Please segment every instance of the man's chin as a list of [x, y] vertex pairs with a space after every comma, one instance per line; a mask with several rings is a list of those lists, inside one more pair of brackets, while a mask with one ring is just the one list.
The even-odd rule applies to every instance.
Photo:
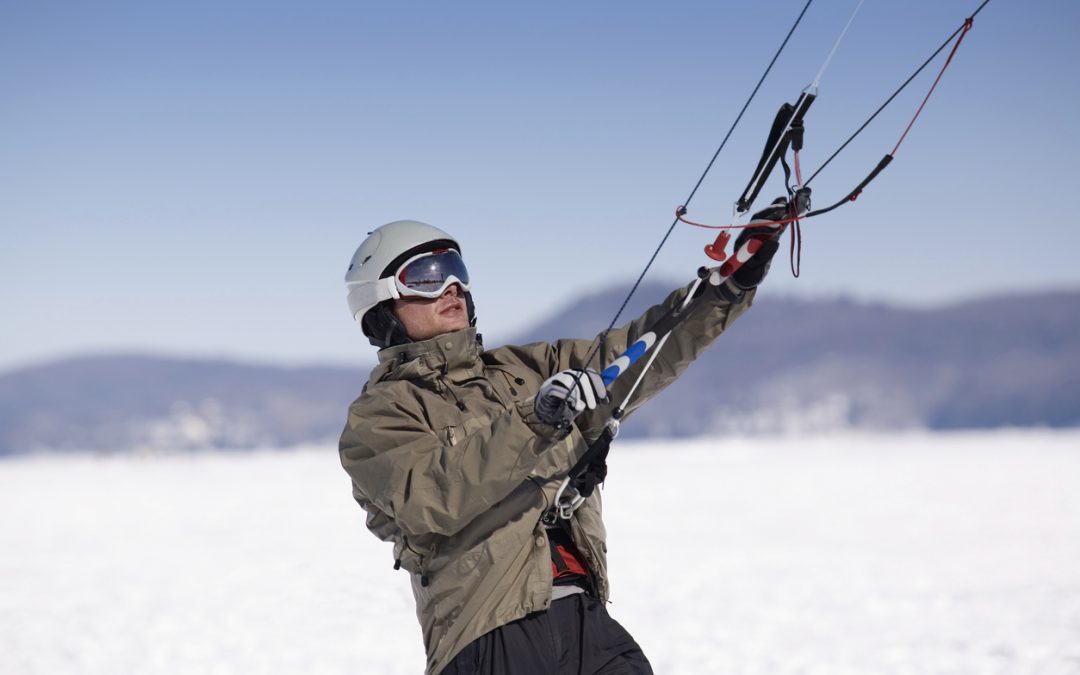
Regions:
[[469, 327], [469, 323], [466, 316], [449, 315], [443, 323], [446, 332], [462, 330]]

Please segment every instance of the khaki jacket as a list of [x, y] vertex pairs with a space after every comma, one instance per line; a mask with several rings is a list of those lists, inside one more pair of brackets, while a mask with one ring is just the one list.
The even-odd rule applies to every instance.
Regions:
[[[367, 513], [367, 527], [383, 541], [393, 542], [395, 561], [409, 573], [427, 654], [427, 674], [439, 673], [462, 648], [490, 630], [550, 606], [552, 583], [550, 553], [541, 516], [551, 505], [560, 482], [606, 422], [613, 406], [580, 415], [568, 435], [536, 419], [532, 401], [543, 380], [564, 369], [581, 366], [595, 343], [578, 339], [483, 350], [472, 328], [384, 350], [361, 396], [351, 405], [340, 445], [341, 463], [352, 479], [354, 498]], [[673, 381], [751, 303], [751, 290], [736, 305], [721, 298], [714, 287], [703, 284], [707, 298], [695, 305], [664, 346], [629, 406], [628, 413]], [[609, 599], [606, 538], [598, 489], [572, 518], [572, 536], [591, 572], [599, 600]], [[595, 368], [605, 366], [648, 329], [663, 313], [686, 297], [682, 288], [632, 322], [608, 333]], [[611, 385], [612, 401], [620, 404], [646, 361], [645, 356]]]

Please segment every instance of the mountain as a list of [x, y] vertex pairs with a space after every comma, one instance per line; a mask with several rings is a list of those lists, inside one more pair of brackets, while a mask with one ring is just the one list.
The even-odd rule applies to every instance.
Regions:
[[[950, 429], [1010, 426], [1072, 426], [1080, 424], [1080, 291], [1061, 291], [991, 297], [934, 309], [908, 309], [841, 299], [813, 301], [770, 297], [765, 290], [751, 310], [733, 324], [682, 378], [633, 415], [623, 432], [635, 435], [694, 435], [719, 432], [797, 431], [836, 428], [913, 428]], [[516, 338], [518, 342], [549, 340], [559, 336], [590, 336], [607, 327], [613, 308], [620, 305], [626, 290], [612, 290], [589, 297]], [[643, 297], [625, 315], [631, 317], [663, 297], [672, 286], [652, 284], [638, 291]]]
[[[840, 299], [806, 300], [769, 296], [765, 290], [752, 310], [738, 320], [678, 381], [626, 420], [624, 436], [682, 436], [725, 433], [802, 432], [843, 428], [890, 429], [943, 429], [1080, 425], [1080, 290], [998, 296], [931, 309], [914, 309]], [[334, 440], [343, 426], [345, 411], [365, 383], [368, 369], [323, 367], [288, 368], [210, 360], [117, 355], [74, 358], [0, 374], [0, 454], [50, 450], [132, 451], [284, 446]], [[510, 341], [520, 343], [564, 337], [591, 337], [606, 327], [627, 290], [619, 288], [583, 297]], [[675, 285], [644, 284], [624, 312], [621, 324], [663, 298]]]
[[41, 450], [142, 450], [285, 446], [334, 439], [342, 429], [348, 404], [358, 395], [367, 377], [367, 370], [326, 367], [288, 368], [219, 361], [124, 355], [76, 357], [0, 375], [0, 454]]

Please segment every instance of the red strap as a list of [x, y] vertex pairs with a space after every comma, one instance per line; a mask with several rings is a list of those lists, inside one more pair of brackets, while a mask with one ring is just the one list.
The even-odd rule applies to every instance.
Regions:
[[944, 73], [951, 62], [961, 43], [968, 31], [972, 28], [973, 22], [972, 18], [966, 19], [962, 30], [949, 55], [924, 99], [894, 148], [889, 154], [894, 156], [898, 149], [920, 114]]

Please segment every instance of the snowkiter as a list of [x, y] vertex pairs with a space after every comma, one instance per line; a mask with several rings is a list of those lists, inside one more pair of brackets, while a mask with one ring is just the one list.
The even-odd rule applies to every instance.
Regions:
[[[367, 527], [379, 538], [393, 544], [394, 564], [409, 573], [426, 650], [428, 675], [468, 673], [511, 675], [574, 673], [615, 675], [653, 672], [635, 639], [608, 615], [607, 544], [598, 489], [567, 519], [550, 516], [560, 484], [609, 418], [603, 402], [626, 394], [638, 371], [616, 380], [609, 388], [584, 361], [595, 347], [600, 351], [592, 366], [609, 363], [688, 293], [681, 288], [639, 318], [595, 341], [570, 339], [485, 350], [476, 331], [469, 276], [456, 238], [430, 225], [405, 219], [375, 229], [358, 248], [345, 275], [350, 311], [378, 352], [379, 361], [358, 399], [350, 407], [340, 446], [341, 463], [351, 478], [353, 496], [366, 512]], [[709, 301], [695, 303], [664, 346], [627, 409], [628, 414], [673, 381], [718, 336], [749, 307], [777, 245], [770, 241], [729, 280], [718, 286], [701, 285]]]

